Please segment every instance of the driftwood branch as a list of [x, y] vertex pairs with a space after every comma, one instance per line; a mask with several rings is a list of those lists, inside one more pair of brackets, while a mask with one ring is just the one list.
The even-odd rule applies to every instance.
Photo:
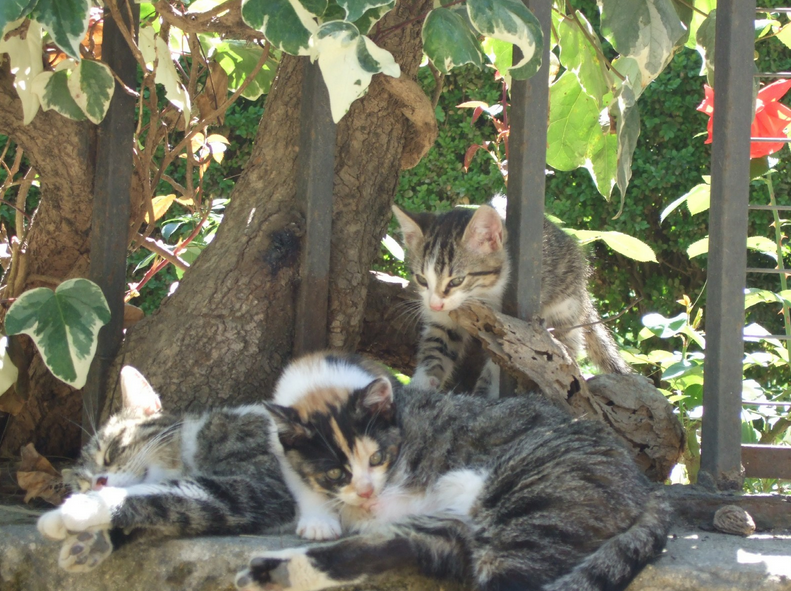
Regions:
[[517, 390], [526, 391], [538, 387], [548, 398], [566, 409], [575, 417], [600, 420], [608, 424], [633, 451], [636, 462], [652, 480], [664, 481], [681, 455], [685, 445], [683, 428], [666, 399], [646, 378], [638, 375], [602, 375], [586, 380], [564, 346], [554, 339], [538, 318], [528, 323], [501, 313], [479, 304], [474, 304], [467, 308], [451, 312], [452, 317], [478, 340], [497, 364], [517, 379]]

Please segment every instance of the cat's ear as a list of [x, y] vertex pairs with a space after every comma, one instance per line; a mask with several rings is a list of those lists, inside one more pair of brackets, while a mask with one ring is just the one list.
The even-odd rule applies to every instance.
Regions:
[[161, 412], [162, 408], [161, 401], [151, 385], [140, 372], [133, 367], [129, 366], [125, 366], [121, 369], [120, 376], [120, 384], [124, 409], [131, 410], [150, 416]]
[[471, 250], [484, 254], [488, 254], [502, 249], [504, 236], [504, 228], [502, 219], [495, 209], [487, 205], [481, 205], [477, 210], [468, 223], [463, 236], [463, 243]]
[[278, 435], [281, 442], [285, 446], [293, 446], [298, 439], [308, 438], [311, 434], [308, 428], [302, 422], [297, 411], [291, 407], [278, 405], [271, 402], [264, 402], [264, 405], [268, 411], [277, 429]]
[[415, 249], [424, 238], [424, 231], [419, 222], [420, 218], [411, 214], [406, 213], [397, 206], [393, 204], [392, 210], [400, 226], [404, 241], [407, 248], [411, 250]]
[[359, 408], [369, 413], [379, 415], [385, 418], [390, 418], [394, 411], [393, 388], [391, 381], [385, 377], [380, 377], [370, 383], [360, 394], [357, 403]]

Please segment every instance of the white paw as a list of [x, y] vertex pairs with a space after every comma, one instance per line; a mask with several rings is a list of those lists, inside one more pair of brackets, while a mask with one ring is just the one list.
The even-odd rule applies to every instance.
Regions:
[[94, 492], [83, 494], [76, 494], [69, 497], [60, 508], [63, 523], [68, 531], [75, 532], [80, 532], [95, 528], [108, 528], [111, 524], [111, 515], [110, 508], [101, 495]]
[[307, 515], [300, 518], [297, 525], [297, 534], [305, 539], [314, 540], [332, 540], [340, 537], [342, 530], [340, 522], [336, 517], [329, 515]]
[[112, 553], [112, 544], [109, 537], [109, 531], [103, 529], [94, 531], [86, 531], [68, 536], [63, 543], [59, 556], [58, 564], [64, 570], [71, 573], [77, 573], [88, 572], [94, 569]]
[[62, 540], [66, 538], [68, 534], [66, 527], [64, 523], [60, 509], [56, 509], [47, 512], [40, 516], [37, 523], [38, 531], [46, 538], [52, 540]]
[[251, 559], [248, 568], [238, 573], [235, 580], [236, 587], [241, 591], [316, 591], [330, 587], [337, 586], [340, 582], [332, 579], [323, 572], [315, 568], [306, 554], [307, 548], [297, 548], [273, 552], [267, 552]]

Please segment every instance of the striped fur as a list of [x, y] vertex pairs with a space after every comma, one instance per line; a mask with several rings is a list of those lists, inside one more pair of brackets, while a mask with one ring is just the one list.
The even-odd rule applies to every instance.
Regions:
[[60, 561], [61, 567], [73, 572], [90, 571], [109, 555], [113, 547], [125, 540], [123, 533], [183, 536], [207, 534], [256, 533], [291, 521], [294, 516], [294, 503], [282, 478], [277, 461], [270, 450], [269, 433], [271, 420], [264, 406], [254, 405], [176, 416], [162, 412], [158, 397], [140, 374], [132, 368], [124, 367], [121, 379], [125, 407], [110, 419], [85, 447], [71, 475], [72, 489], [80, 491], [68, 497], [62, 506], [43, 515], [37, 524], [41, 533], [51, 539], [65, 540]]
[[[470, 336], [450, 318], [448, 312], [470, 301], [481, 301], [499, 309], [508, 280], [510, 265], [505, 247], [506, 233], [503, 221], [494, 208], [484, 205], [477, 209], [459, 208], [437, 215], [428, 213], [412, 214], [393, 207], [404, 237], [413, 284], [420, 295], [424, 327], [420, 343], [414, 379], [417, 386], [445, 390], [450, 387], [455, 369], [461, 366]], [[541, 304], [541, 315], [557, 337], [574, 356], [585, 350], [593, 363], [605, 373], [631, 373], [630, 368], [622, 359], [608, 329], [603, 325], [586, 288], [590, 269], [576, 241], [545, 218], [544, 224]], [[475, 388], [476, 393], [497, 393], [496, 367], [489, 362]]]
[[[496, 401], [464, 395], [453, 396], [402, 386], [370, 373], [370, 385], [348, 388], [345, 397], [333, 392], [325, 409], [316, 407], [305, 417], [284, 407], [274, 409], [286, 460], [319, 502], [352, 535], [324, 545], [262, 554], [237, 576], [237, 587], [246, 591], [309, 591], [358, 582], [396, 567], [416, 567], [428, 576], [459, 581], [481, 591], [614, 591], [624, 589], [645, 564], [664, 548], [671, 515], [662, 491], [654, 489], [604, 425], [594, 421], [574, 420], [536, 394]], [[354, 498], [345, 487], [366, 470], [349, 456], [357, 438], [376, 440], [387, 453], [385, 478], [366, 499]], [[338, 485], [322, 480], [321, 474], [336, 467], [344, 474]]]

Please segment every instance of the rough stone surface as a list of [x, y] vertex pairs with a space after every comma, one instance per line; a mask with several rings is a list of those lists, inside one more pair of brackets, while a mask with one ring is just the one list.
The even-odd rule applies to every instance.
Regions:
[[[233, 576], [251, 556], [264, 549], [278, 549], [301, 543], [293, 535], [253, 536], [182, 539], [133, 544], [121, 549], [91, 573], [70, 575], [59, 569], [56, 563], [59, 544], [43, 540], [36, 531], [34, 512], [0, 506], [0, 591], [176, 591], [185, 590], [208, 591], [233, 591]], [[791, 535], [757, 534], [746, 538], [686, 529], [673, 533], [662, 557], [643, 571], [627, 591], [791, 591]], [[456, 587], [424, 578], [408, 572], [398, 571], [353, 589], [372, 591], [462, 591]]]

